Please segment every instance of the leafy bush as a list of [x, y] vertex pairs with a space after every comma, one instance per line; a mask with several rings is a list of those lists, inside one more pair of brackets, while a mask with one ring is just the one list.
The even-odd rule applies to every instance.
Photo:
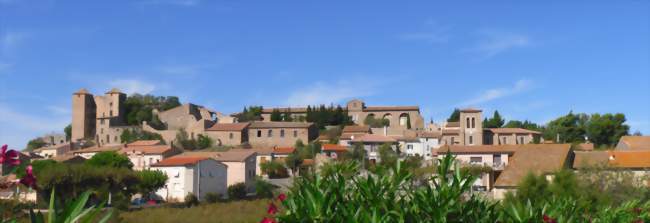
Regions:
[[185, 206], [189, 208], [190, 207], [195, 206], [199, 204], [199, 200], [197, 196], [196, 195], [192, 193], [189, 193], [185, 196], [184, 201]]
[[234, 200], [238, 200], [246, 198], [247, 191], [246, 190], [246, 185], [243, 183], [236, 183], [238, 184], [234, 184], [228, 187], [228, 191], [229, 199]]
[[218, 202], [221, 199], [222, 195], [218, 193], [208, 192], [205, 196], [205, 201], [209, 203], [214, 203]]
[[130, 160], [126, 155], [120, 154], [114, 151], [103, 151], [105, 152], [100, 152], [96, 154], [86, 161], [84, 162], [88, 165], [95, 167], [99, 167], [103, 166], [106, 167], [125, 168], [132, 169], [133, 165]]
[[257, 178], [255, 182], [255, 188], [257, 197], [262, 198], [271, 198], [275, 195], [273, 195], [273, 191], [278, 187], [260, 178]]

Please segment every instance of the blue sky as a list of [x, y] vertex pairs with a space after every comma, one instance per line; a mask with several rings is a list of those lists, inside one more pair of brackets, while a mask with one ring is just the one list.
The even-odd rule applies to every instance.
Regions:
[[454, 107], [478, 107], [490, 114], [496, 108], [508, 119], [527, 119], [541, 123], [572, 111], [590, 113], [621, 112], [626, 114], [633, 131], [650, 132], [650, 2], [642, 0], [602, 1], [525, 1], [472, 2], [396, 1], [206, 1], [194, 0], [62, 1], [0, 0], [0, 142], [22, 149], [27, 140], [41, 134], [62, 130], [70, 121], [71, 93], [83, 87], [100, 94], [115, 86], [125, 91], [180, 96], [182, 101], [201, 104], [226, 113], [239, 111], [246, 105], [280, 106], [325, 103], [342, 103], [351, 98], [361, 98], [371, 105], [419, 105], [425, 119], [444, 120]]

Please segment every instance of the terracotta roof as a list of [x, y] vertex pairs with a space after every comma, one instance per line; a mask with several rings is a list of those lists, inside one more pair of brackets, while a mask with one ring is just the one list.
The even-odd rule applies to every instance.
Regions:
[[127, 146], [144, 146], [159, 145], [163, 143], [159, 140], [140, 140], [129, 143], [128, 142]]
[[447, 127], [460, 127], [460, 122], [448, 122], [444, 125]]
[[349, 126], [345, 126], [342, 131], [344, 133], [370, 133], [371, 129], [370, 126], [351, 125], [347, 125]]
[[441, 136], [442, 132], [417, 132], [417, 137], [424, 138], [439, 138]]
[[442, 135], [456, 135], [460, 134], [460, 130], [458, 129], [442, 129], [441, 132]]
[[355, 138], [350, 141], [355, 142], [362, 142], [381, 143], [387, 142], [390, 143], [394, 143], [398, 141], [396, 140], [392, 137], [380, 135], [370, 134], [366, 134]]
[[368, 133], [343, 133], [339, 138], [339, 139], [343, 139], [348, 140], [352, 139], [352, 137], [357, 138], [367, 134]]
[[313, 123], [301, 122], [265, 122], [255, 121], [257, 122], [252, 122], [249, 127], [250, 129], [265, 128], [308, 128], [314, 125]]
[[295, 148], [293, 147], [275, 147], [277, 148], [273, 148], [273, 153], [286, 154], [294, 153], [295, 152]]
[[108, 151], [119, 151], [122, 147], [122, 145], [106, 145], [108, 146], [103, 146], [99, 147], [95, 146], [78, 150], [71, 151], [74, 153], [94, 153]]
[[591, 151], [595, 150], [594, 149], [594, 144], [592, 143], [582, 143], [575, 145], [574, 150]]
[[313, 159], [303, 159], [302, 163], [300, 164], [303, 166], [307, 166], [314, 165], [314, 163], [315, 163]]
[[319, 135], [317, 139], [315, 140], [324, 141], [328, 141], [332, 138], [328, 135], [326, 134], [322, 135]]
[[145, 146], [131, 146], [125, 147], [120, 150], [121, 153], [128, 153], [137, 152], [145, 154], [164, 154], [174, 149], [169, 145], [147, 145]]
[[213, 159], [217, 161], [228, 162], [242, 162], [251, 156], [255, 154], [255, 151], [246, 151], [246, 148], [241, 150], [234, 151], [218, 152], [187, 152], [177, 155], [183, 157], [208, 157]]
[[348, 151], [348, 148], [345, 146], [340, 145], [336, 144], [323, 144], [322, 146], [322, 150], [325, 151], [343, 152]]
[[416, 142], [419, 141], [417, 137], [405, 136], [389, 136], [391, 137], [398, 141], [412, 142]]
[[541, 132], [531, 130], [520, 128], [488, 128], [484, 130], [486, 131], [490, 131], [497, 134], [541, 134]]
[[[650, 150], [650, 136], [624, 136], [620, 138], [619, 143], [623, 143], [627, 145], [627, 148], [628, 146], [630, 150]], [[618, 148], [616, 149], [620, 149], [622, 148]]]
[[517, 151], [524, 149], [523, 146], [525, 145], [487, 145], [465, 146], [455, 145], [451, 146], [447, 145], [444, 145], [437, 150], [437, 154], [442, 155], [446, 154], [448, 151], [454, 154], [501, 154], [505, 153], [509, 154], [513, 154]]
[[650, 168], [650, 151], [608, 151], [607, 154], [608, 154], [609, 164], [614, 167], [622, 168], [626, 168], [641, 169]]
[[368, 106], [370, 107], [366, 107], [362, 110], [367, 111], [419, 111], [419, 106]]
[[194, 157], [178, 156], [174, 156], [169, 158], [168, 158], [161, 161], [157, 163], [151, 165], [152, 167], [159, 166], [179, 166], [194, 165], [203, 160], [212, 159], [208, 157]]
[[478, 112], [482, 112], [482, 110], [474, 108], [463, 108], [465, 109], [460, 109], [460, 112], [473, 113]]
[[509, 161], [509, 163], [501, 174], [497, 179], [495, 183], [495, 187], [514, 187], [530, 172], [537, 174], [547, 174], [561, 169], [565, 166], [570, 150], [571, 144], [527, 144], [525, 145], [517, 145], [519, 147]]
[[211, 126], [210, 128], [206, 129], [206, 131], [241, 131], [243, 130], [251, 124], [248, 122], [244, 122], [242, 123], [217, 123]]
[[233, 149], [228, 150], [231, 151], [235, 152], [244, 151], [250, 151], [255, 152], [259, 155], [271, 155], [269, 154], [273, 153], [273, 148], [269, 147], [258, 147], [256, 148], [251, 148]]
[[572, 167], [573, 166], [574, 169], [579, 169], [591, 166], [600, 165], [606, 165], [608, 164], [609, 156], [607, 152], [608, 151], [575, 151], [574, 153], [575, 155]]

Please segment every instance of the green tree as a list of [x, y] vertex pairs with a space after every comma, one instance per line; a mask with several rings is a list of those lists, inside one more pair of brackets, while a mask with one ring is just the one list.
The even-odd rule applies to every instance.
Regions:
[[213, 145], [213, 141], [210, 137], [199, 134], [197, 138], [197, 143], [196, 143], [198, 148], [201, 149], [205, 149], [210, 147]]
[[529, 172], [519, 184], [517, 188], [516, 199], [521, 201], [525, 201], [529, 200], [534, 203], [542, 202], [550, 197], [551, 193], [549, 189], [549, 184], [544, 175], [536, 175], [531, 172]]
[[488, 119], [486, 118], [483, 122], [483, 127], [486, 128], [501, 128], [504, 124], [505, 121], [503, 119], [497, 110], [494, 111], [492, 118]]
[[161, 135], [159, 134], [141, 130], [135, 129], [124, 129], [120, 135], [121, 144], [122, 143], [130, 143], [139, 140], [159, 140], [164, 143], [165, 143]]
[[228, 186], [227, 191], [228, 191], [229, 199], [236, 200], [240, 200], [246, 198], [247, 191], [246, 188], [246, 184], [244, 183], [238, 183], [236, 184], [235, 184]]
[[67, 141], [70, 141], [71, 139], [71, 134], [72, 128], [71, 124], [68, 124], [64, 129], [65, 136]]
[[390, 125], [390, 121], [388, 119], [380, 118], [376, 118], [372, 116], [366, 116], [366, 118], [364, 120], [364, 124], [369, 126], [373, 128], [379, 128]]
[[97, 167], [101, 167], [106, 166], [104, 167], [126, 168], [130, 169], [134, 166], [126, 155], [119, 154], [114, 151], [103, 151], [105, 152], [100, 152], [96, 154], [89, 159], [85, 161], [86, 165]]
[[607, 113], [602, 115], [597, 113], [591, 115], [589, 120], [587, 124], [586, 133], [590, 140], [592, 142], [597, 146], [614, 146], [619, 140], [623, 136], [628, 134], [629, 130], [629, 126], [625, 124], [626, 120], [625, 115], [620, 113], [614, 114]]
[[282, 121], [282, 116], [281, 112], [277, 109], [273, 109], [273, 110], [270, 117], [271, 121]]
[[261, 116], [263, 108], [262, 106], [249, 106], [248, 108], [244, 107], [243, 111], [239, 114], [235, 115], [239, 122], [257, 121], [262, 120], [262, 116]]
[[407, 119], [406, 121], [407, 123], [406, 122], [407, 129], [411, 129], [411, 120], [410, 115], [407, 115]]
[[139, 179], [139, 183], [137, 185], [137, 189], [144, 197], [150, 194], [163, 187], [168, 179], [166, 174], [159, 170], [144, 170], [140, 171], [135, 171]]
[[539, 131], [542, 130], [541, 126], [540, 126], [537, 124], [530, 121], [526, 120], [523, 122], [516, 120], [510, 120], [502, 127], [507, 128], [521, 128], [535, 131]]
[[579, 143], [584, 142], [584, 138], [586, 134], [585, 126], [588, 121], [589, 117], [585, 114], [573, 114], [573, 112], [569, 112], [569, 114], [558, 118], [548, 123], [543, 131], [543, 135], [545, 139], [550, 139], [557, 140], [559, 135], [559, 143]]
[[460, 120], [460, 110], [457, 108], [456, 107], [450, 116], [447, 120], [447, 122], [459, 122]]
[[44, 141], [39, 137], [40, 138], [31, 139], [33, 140], [28, 141], [27, 146], [25, 149], [25, 151], [32, 151], [32, 150], [40, 148], [46, 145], [47, 143]]

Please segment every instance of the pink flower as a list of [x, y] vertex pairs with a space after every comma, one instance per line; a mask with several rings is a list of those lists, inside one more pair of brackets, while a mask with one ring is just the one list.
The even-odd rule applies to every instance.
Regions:
[[20, 164], [20, 160], [19, 157], [20, 153], [18, 151], [12, 150], [7, 151], [7, 145], [3, 145], [0, 151], [0, 163], [9, 162], [7, 163], [11, 166], [16, 166]]
[[546, 215], [543, 215], [543, 221], [546, 223], [556, 223], [558, 222], [554, 219]]
[[278, 195], [277, 199], [281, 201], [281, 202], [285, 200], [286, 199], [286, 195], [283, 193], [282, 193]]
[[276, 223], [276, 222], [275, 220], [271, 219], [265, 217], [260, 223]]
[[33, 174], [33, 169], [31, 165], [30, 165], [26, 167], [26, 174], [19, 182], [24, 185], [31, 188], [36, 188], [36, 179]]
[[267, 213], [272, 215], [277, 213], [278, 212], [278, 208], [277, 207], [274, 203], [270, 203], [268, 209], [267, 208]]

